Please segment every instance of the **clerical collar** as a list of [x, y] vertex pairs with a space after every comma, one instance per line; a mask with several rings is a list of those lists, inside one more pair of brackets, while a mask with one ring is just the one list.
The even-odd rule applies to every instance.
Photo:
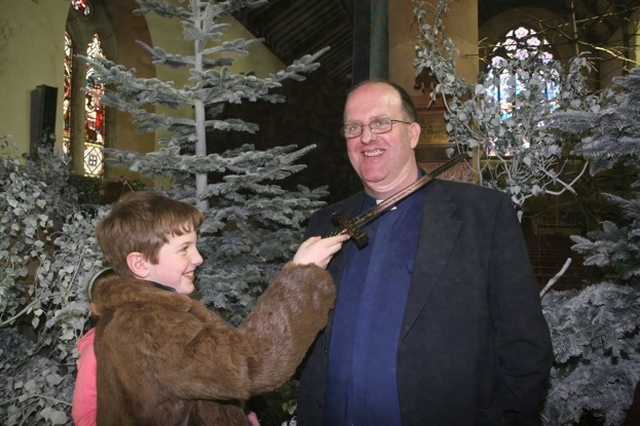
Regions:
[[[376, 199], [365, 193], [365, 195], [367, 195], [367, 197], [375, 201], [376, 206], [384, 201], [384, 199]], [[418, 168], [418, 175], [417, 180], [418, 180], [423, 177], [426, 173], [425, 171], [420, 168]], [[389, 210], [394, 210], [398, 207], [394, 206]]]
[[[376, 205], [377, 205], [383, 202], [385, 200], [379, 199], [375, 199]], [[391, 211], [398, 209], [397, 208], [397, 206], [394, 205], [391, 209], [388, 210]]]

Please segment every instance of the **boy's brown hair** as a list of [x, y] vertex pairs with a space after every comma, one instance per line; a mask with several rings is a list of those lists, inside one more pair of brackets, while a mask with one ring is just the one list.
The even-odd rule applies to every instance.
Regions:
[[162, 246], [167, 243], [172, 236], [180, 236], [192, 231], [197, 231], [203, 222], [203, 215], [197, 208], [189, 204], [175, 200], [155, 192], [140, 191], [127, 194], [114, 204], [112, 209], [108, 216], [99, 223], [96, 229], [97, 240], [105, 257], [118, 275], [125, 276], [133, 275], [127, 265], [126, 257], [133, 252], [140, 252], [144, 258], [154, 264], [158, 262], [158, 255]]

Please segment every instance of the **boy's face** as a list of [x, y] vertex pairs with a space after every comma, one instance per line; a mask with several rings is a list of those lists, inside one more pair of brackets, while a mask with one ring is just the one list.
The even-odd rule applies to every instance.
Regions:
[[197, 239], [196, 231], [192, 231], [179, 236], [174, 236], [170, 237], [168, 243], [162, 246], [158, 255], [158, 264], [152, 264], [147, 261], [147, 267], [150, 274], [144, 279], [154, 281], [160, 284], [174, 288], [178, 293], [185, 294], [189, 294], [194, 291], [195, 268], [204, 261], [196, 247]]

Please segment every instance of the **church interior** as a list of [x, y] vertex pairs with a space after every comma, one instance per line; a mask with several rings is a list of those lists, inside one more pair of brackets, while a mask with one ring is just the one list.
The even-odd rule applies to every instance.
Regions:
[[[428, 95], [422, 76], [416, 76], [413, 64], [416, 40], [416, 25], [412, 18], [416, 0], [270, 0], [260, 7], [243, 9], [226, 18], [231, 36], [262, 39], [249, 56], [238, 58], [230, 70], [262, 76], [282, 68], [303, 56], [330, 47], [319, 59], [321, 66], [304, 81], [287, 83], [280, 91], [288, 100], [283, 104], [230, 105], [225, 114], [243, 117], [260, 125], [259, 135], [208, 135], [208, 152], [218, 152], [248, 141], [263, 149], [272, 144], [317, 145], [316, 152], [307, 158], [308, 170], [297, 181], [309, 186], [329, 185], [329, 202], [345, 198], [360, 187], [349, 165], [339, 129], [345, 96], [351, 85], [368, 78], [385, 78], [402, 85], [413, 97], [428, 131], [416, 150], [420, 164], [427, 169], [441, 163], [448, 141], [442, 125], [442, 111], [429, 106]], [[154, 151], [161, 134], [137, 134], [127, 113], [96, 108], [88, 98], [78, 95], [86, 85], [86, 75], [79, 71], [83, 65], [69, 57], [68, 47], [91, 46], [98, 36], [100, 52], [107, 58], [137, 71], [138, 76], [181, 82], [185, 77], [169, 67], [155, 67], [136, 40], [174, 52], [184, 48], [180, 27], [152, 14], [137, 16], [132, 13], [138, 6], [134, 0], [33, 0], [20, 2], [0, 0], [0, 92], [4, 101], [0, 105], [0, 134], [11, 135], [19, 150], [27, 153], [40, 142], [66, 148], [73, 158], [73, 172], [98, 177], [106, 182], [116, 182], [122, 177], [136, 179], [129, 172], [108, 167], [99, 153], [101, 146], [144, 152]], [[493, 47], [519, 27], [534, 31], [548, 42], [555, 57], [565, 64], [579, 52], [588, 52], [593, 69], [588, 81], [595, 92], [638, 65], [640, 0], [450, 0], [443, 28], [459, 47], [458, 71], [469, 82], [487, 68]], [[578, 256], [571, 252], [568, 235], [586, 232], [589, 226], [580, 197], [560, 199], [548, 197], [537, 201], [526, 213], [522, 224], [529, 242], [532, 262], [542, 285], [558, 271], [567, 256], [576, 258], [564, 277], [561, 286], [574, 287], [588, 273]], [[90, 138], [96, 150], [88, 160], [86, 138]], [[86, 121], [91, 113], [93, 126], [87, 134]]]

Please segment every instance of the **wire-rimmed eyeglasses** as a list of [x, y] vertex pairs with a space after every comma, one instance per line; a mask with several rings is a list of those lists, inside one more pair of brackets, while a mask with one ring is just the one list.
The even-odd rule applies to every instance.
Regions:
[[[382, 134], [391, 131], [394, 123], [412, 124], [412, 122], [383, 118], [381, 119], [377, 119], [372, 121], [367, 125], [373, 134]], [[354, 123], [344, 125], [341, 129], [341, 134], [347, 139], [354, 138], [361, 135], [365, 125]]]

